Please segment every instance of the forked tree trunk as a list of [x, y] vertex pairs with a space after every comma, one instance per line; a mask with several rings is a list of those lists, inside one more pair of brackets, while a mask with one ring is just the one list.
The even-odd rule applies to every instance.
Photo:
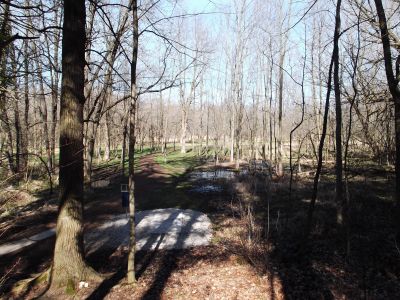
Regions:
[[85, 34], [85, 0], [64, 0], [64, 17], [62, 51], [62, 83], [60, 117], [60, 169], [59, 176], [60, 198], [59, 213], [57, 221], [57, 229], [51, 280], [51, 286], [56, 288], [83, 280], [98, 279], [97, 273], [88, 266], [84, 259], [83, 230], [83, 106], [85, 101], [84, 94]]

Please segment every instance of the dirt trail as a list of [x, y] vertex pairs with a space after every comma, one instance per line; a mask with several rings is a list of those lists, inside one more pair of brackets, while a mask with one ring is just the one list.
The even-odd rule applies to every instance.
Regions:
[[[139, 252], [137, 259], [139, 280], [135, 290], [124, 284], [123, 274], [117, 272], [125, 262], [126, 252], [124, 247], [119, 247], [116, 251], [93, 254], [87, 258], [99, 272], [116, 272], [111, 278], [115, 279], [110, 289], [101, 287], [78, 291], [76, 299], [97, 299], [101, 298], [112, 299], [132, 298], [139, 299], [281, 299], [280, 283], [275, 282], [274, 278], [259, 275], [246, 263], [240, 257], [233, 255], [223, 247], [217, 244], [184, 250], [147, 252]], [[114, 168], [101, 168], [101, 176], [110, 176], [111, 182], [110, 188], [101, 189], [90, 196], [93, 200], [85, 206], [85, 217], [86, 229], [98, 227], [109, 218], [123, 212], [120, 201], [119, 183], [126, 181], [117, 174], [121, 170]], [[152, 189], [162, 188], [174, 184], [174, 179], [168, 171], [155, 162], [155, 155], [151, 154], [141, 158], [139, 162], [139, 169], [135, 175], [138, 200]], [[26, 275], [46, 268], [50, 263], [54, 239], [49, 239], [42, 245], [48, 245], [44, 248], [36, 247], [28, 251], [23, 251], [19, 256], [22, 261], [17, 264], [16, 272], [21, 275], [13, 278], [22, 279]], [[25, 268], [23, 263], [31, 261], [37, 256], [41, 257], [41, 266], [38, 270], [36, 264]]]
[[139, 166], [140, 170], [141, 171], [137, 172], [137, 177], [140, 177], [139, 178], [144, 176], [148, 178], [167, 178], [171, 176], [170, 173], [157, 163], [155, 161], [155, 154], [151, 154], [145, 156], [140, 159]]
[[[38, 202], [30, 204], [31, 209], [28, 208], [18, 214], [17, 218], [6, 218], [0, 225], [0, 230], [1, 244], [26, 238], [43, 231], [54, 227], [56, 223], [57, 213], [57, 207], [56, 202], [49, 204], [44, 200], [39, 200]], [[119, 187], [119, 183], [115, 188], [110, 191], [104, 191], [96, 192], [88, 197], [90, 199], [97, 198], [93, 201], [89, 201], [85, 208], [85, 220], [88, 227], [96, 227], [102, 224], [97, 221], [101, 221], [109, 216], [124, 213], [124, 209], [121, 209]], [[165, 179], [169, 177], [168, 172], [155, 162], [155, 154], [150, 154], [141, 158], [139, 162], [140, 171], [135, 174], [137, 190], [146, 190], [157, 185], [156, 179]], [[96, 180], [103, 179], [109, 179], [112, 185], [120, 181], [121, 169], [119, 163], [103, 167], [95, 168], [93, 176]]]

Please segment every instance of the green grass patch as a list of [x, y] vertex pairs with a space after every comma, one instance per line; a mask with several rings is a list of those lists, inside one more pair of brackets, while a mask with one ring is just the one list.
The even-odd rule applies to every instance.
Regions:
[[155, 185], [153, 189], [147, 190], [146, 193], [137, 199], [137, 208], [140, 210], [163, 208], [170, 208], [191, 209], [206, 212], [209, 205], [207, 199], [200, 199], [187, 192], [192, 188], [192, 182], [188, 181], [185, 175], [194, 168], [202, 163], [200, 157], [191, 151], [184, 154], [180, 153], [180, 151], [170, 151], [165, 155], [159, 152], [155, 156], [155, 163], [159, 164], [170, 176], [170, 178], [163, 179]]
[[182, 175], [187, 171], [201, 164], [200, 156], [198, 156], [192, 151], [183, 154], [179, 151], [170, 151], [165, 155], [161, 153], [157, 154], [155, 158], [155, 162], [171, 173], [172, 176], [178, 177]]
[[[107, 161], [95, 160], [94, 161], [93, 166], [97, 168], [100, 168], [111, 167], [114, 165], [116, 165], [121, 163], [121, 156], [119, 155]], [[143, 151], [136, 150], [135, 153], [135, 169], [136, 171], [140, 171], [140, 159], [147, 155], [151, 154], [153, 149], [149, 148], [144, 148]], [[128, 155], [128, 151], [127, 151], [124, 164], [125, 164], [125, 170], [128, 170], [129, 166]]]

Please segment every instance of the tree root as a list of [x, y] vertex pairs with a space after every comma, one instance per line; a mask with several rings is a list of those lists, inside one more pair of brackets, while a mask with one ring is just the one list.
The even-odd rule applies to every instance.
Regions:
[[75, 294], [78, 288], [81, 281], [93, 284], [100, 283], [108, 277], [99, 273], [89, 266], [85, 264], [84, 268], [80, 271], [81, 276], [74, 276], [66, 274], [60, 274], [56, 275], [52, 273], [52, 276], [49, 285], [49, 292], [58, 291], [56, 290], [64, 289], [65, 293], [71, 295]]
[[[54, 291], [59, 290], [61, 286], [52, 282], [52, 271], [50, 266], [48, 269], [32, 277], [25, 279], [21, 280], [14, 284], [12, 288], [10, 293], [13, 298], [22, 299], [26, 297], [29, 293], [41, 284], [46, 283], [46, 287], [41, 293], [39, 297], [44, 295], [45, 293]], [[108, 278], [107, 277], [97, 272], [93, 269], [91, 267], [87, 267], [84, 272], [85, 278], [84, 280], [93, 283], [98, 283]], [[64, 285], [66, 294], [75, 294], [79, 283], [71, 278], [64, 281]]]
[[11, 292], [12, 296], [21, 299], [25, 298], [31, 290], [43, 283], [45, 282], [49, 283], [51, 271], [51, 270], [50, 266], [49, 268], [41, 273], [37, 274], [33, 277], [18, 281], [18, 282], [14, 284], [11, 290]]

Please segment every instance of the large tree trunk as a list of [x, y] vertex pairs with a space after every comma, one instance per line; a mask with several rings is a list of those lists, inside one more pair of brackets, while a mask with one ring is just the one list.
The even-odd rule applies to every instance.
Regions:
[[97, 278], [97, 274], [85, 263], [84, 256], [83, 233], [83, 130], [84, 82], [85, 48], [85, 0], [64, 0], [64, 17], [62, 51], [62, 80], [60, 122], [60, 169], [59, 176], [60, 198], [59, 213], [57, 221], [57, 230], [52, 273], [52, 287], [56, 288], [80, 281]]
[[381, 0], [375, 0], [375, 3], [379, 20], [382, 44], [383, 48], [385, 67], [386, 75], [389, 89], [395, 105], [395, 136], [396, 154], [395, 163], [396, 185], [396, 190], [395, 194], [396, 202], [396, 209], [395, 218], [397, 233], [396, 240], [400, 241], [400, 96], [399, 81], [400, 55], [398, 55], [396, 63], [396, 74], [394, 74], [392, 61], [390, 41], [385, 12]]

